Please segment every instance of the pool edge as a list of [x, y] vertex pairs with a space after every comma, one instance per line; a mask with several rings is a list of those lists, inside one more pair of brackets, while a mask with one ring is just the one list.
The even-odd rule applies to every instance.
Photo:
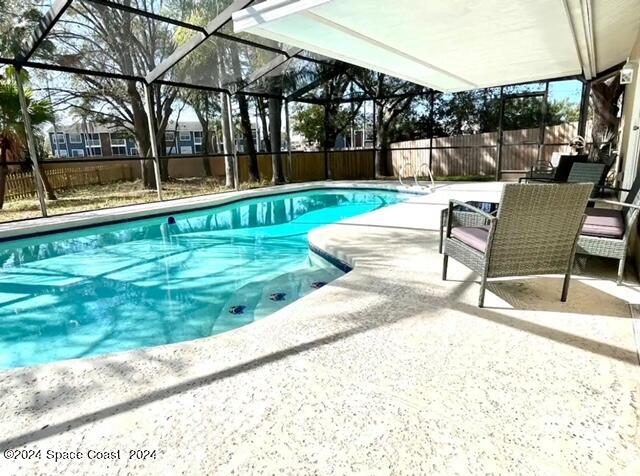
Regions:
[[397, 181], [389, 182], [363, 181], [318, 181], [299, 184], [290, 184], [253, 189], [190, 197], [159, 202], [151, 202], [120, 207], [72, 213], [19, 221], [0, 223], [0, 242], [4, 242], [49, 234], [83, 229], [91, 227], [116, 224], [158, 217], [170, 213], [190, 212], [233, 203], [247, 199], [274, 196], [288, 193], [336, 188], [383, 190], [423, 195], [426, 191], [414, 187], [402, 186]]

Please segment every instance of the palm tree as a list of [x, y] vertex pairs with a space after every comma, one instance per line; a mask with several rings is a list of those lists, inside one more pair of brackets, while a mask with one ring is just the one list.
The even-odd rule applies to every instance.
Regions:
[[[12, 67], [7, 67], [4, 75], [0, 75], [0, 210], [4, 203], [8, 167], [7, 162], [14, 162], [25, 161], [25, 166], [28, 166], [27, 157], [27, 141], [17, 87], [13, 78], [16, 72]], [[36, 133], [36, 127], [53, 120], [53, 114], [51, 103], [47, 100], [34, 100], [31, 88], [25, 88], [25, 96], [28, 106], [30, 119]], [[44, 172], [42, 177], [49, 199], [56, 198]], [[20, 73], [25, 81], [28, 79], [26, 72], [22, 71]]]

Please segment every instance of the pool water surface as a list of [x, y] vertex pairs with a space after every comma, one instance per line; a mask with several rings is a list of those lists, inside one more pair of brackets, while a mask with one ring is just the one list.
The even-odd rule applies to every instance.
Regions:
[[0, 368], [10, 368], [184, 341], [213, 335], [247, 324], [270, 314], [343, 274], [340, 270], [308, 250], [307, 234], [312, 229], [403, 201], [409, 195], [383, 191], [346, 189], [323, 189], [243, 200], [214, 208], [173, 215], [175, 223], [165, 216], [0, 243]]

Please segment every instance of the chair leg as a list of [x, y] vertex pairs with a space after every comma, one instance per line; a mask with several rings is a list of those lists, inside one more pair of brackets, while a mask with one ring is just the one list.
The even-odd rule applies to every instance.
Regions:
[[481, 276], [481, 283], [479, 296], [478, 307], [483, 308], [484, 306], [484, 302], [486, 286], [486, 275]]
[[626, 262], [626, 257], [619, 260], [618, 272], [617, 277], [617, 286], [621, 285], [624, 273], [624, 270]]
[[566, 273], [565, 276], [563, 284], [561, 299], [562, 302], [566, 302], [567, 300], [570, 282], [571, 277], [571, 273]]
[[443, 257], [443, 261], [442, 280], [446, 281], [447, 277], [448, 259], [449, 258], [448, 255], [444, 254]]

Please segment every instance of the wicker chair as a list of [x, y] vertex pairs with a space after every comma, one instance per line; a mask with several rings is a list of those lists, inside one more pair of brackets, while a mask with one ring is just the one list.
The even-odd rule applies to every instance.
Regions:
[[[565, 274], [561, 300], [566, 301], [578, 236], [585, 218], [584, 211], [593, 188], [592, 184], [513, 184], [504, 186], [497, 217], [457, 200], [450, 200], [444, 250], [442, 279], [446, 281], [448, 258], [452, 257], [480, 275], [481, 281], [479, 307], [483, 307], [487, 278], [549, 274]], [[454, 214], [452, 208], [456, 205], [474, 212], [482, 217], [485, 226], [478, 226], [477, 221], [472, 227], [455, 221], [461, 214]]]
[[562, 155], [556, 168], [549, 168], [548, 166], [542, 170], [539, 170], [540, 165], [536, 165], [528, 172], [526, 176], [519, 179], [519, 182], [527, 182], [531, 181], [536, 182], [566, 182], [573, 166], [578, 163], [586, 163], [588, 159], [588, 155], [584, 154], [579, 155]]
[[592, 195], [599, 193], [604, 186], [604, 182], [609, 169], [608, 165], [603, 163], [586, 163], [576, 162], [571, 169], [567, 181], [569, 183], [594, 183], [594, 188]]
[[[640, 209], [640, 174], [630, 189], [624, 202], [610, 200], [596, 199], [592, 200], [597, 207], [586, 209], [586, 220], [578, 240], [576, 254], [587, 255], [619, 259], [617, 279], [617, 284], [620, 285], [622, 281], [630, 236], [635, 227]], [[598, 208], [598, 204], [607, 205], [608, 208]]]

